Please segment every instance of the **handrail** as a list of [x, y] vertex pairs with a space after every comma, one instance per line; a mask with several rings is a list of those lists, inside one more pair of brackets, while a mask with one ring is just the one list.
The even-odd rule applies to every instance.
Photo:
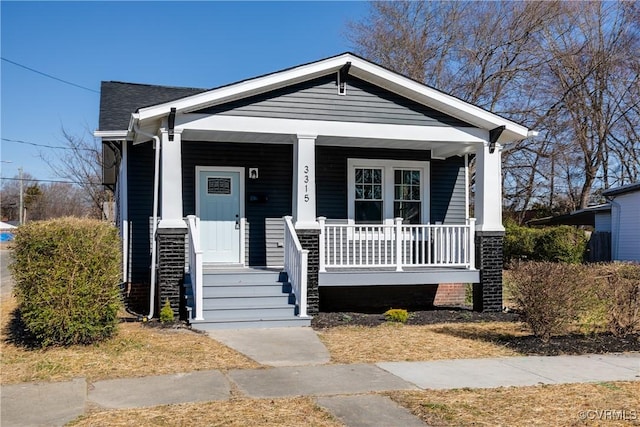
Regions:
[[284, 216], [285, 225], [284, 229], [285, 245], [284, 257], [285, 271], [287, 272], [298, 307], [298, 316], [302, 318], [307, 318], [307, 284], [308, 262], [308, 255], [309, 251], [302, 248], [293, 225], [292, 216]]
[[475, 218], [468, 219], [465, 224], [450, 225], [430, 224], [402, 224], [402, 218], [396, 218], [393, 224], [326, 224], [326, 218], [318, 218], [321, 227], [320, 238], [320, 271], [326, 271], [326, 268], [366, 268], [395, 267], [396, 271], [402, 271], [403, 267], [460, 267], [468, 269], [475, 269], [475, 249], [474, 244]]
[[200, 241], [200, 219], [194, 215], [188, 215], [187, 220], [189, 239], [189, 272], [191, 280], [195, 310], [195, 315], [194, 320], [204, 320], [203, 313], [203, 253]]

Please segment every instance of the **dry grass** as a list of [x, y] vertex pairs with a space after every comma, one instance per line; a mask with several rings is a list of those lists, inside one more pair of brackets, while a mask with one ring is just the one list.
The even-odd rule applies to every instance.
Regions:
[[344, 326], [318, 331], [319, 337], [329, 350], [333, 363], [374, 363], [384, 361], [424, 361], [428, 360], [515, 356], [516, 352], [490, 342], [494, 338], [505, 335], [520, 336], [525, 335], [522, 324], [516, 323], [486, 322], [488, 323], [463, 323], [419, 326], [389, 323], [374, 327]]
[[260, 367], [254, 361], [206, 336], [183, 330], [145, 328], [140, 323], [124, 323], [119, 325], [118, 333], [112, 338], [102, 343], [89, 346], [75, 346], [67, 348], [52, 348], [44, 350], [30, 350], [7, 342], [7, 327], [16, 305], [14, 297], [2, 300], [1, 307], [1, 325], [2, 331], [0, 336], [1, 368], [1, 380], [2, 384], [36, 381], [60, 381], [78, 377], [84, 377], [91, 381], [103, 379], [167, 374], [203, 370], [219, 370], [253, 368]]
[[222, 426], [235, 427], [258, 426], [271, 427], [304, 425], [322, 427], [341, 427], [345, 425], [334, 419], [329, 413], [317, 407], [310, 398], [301, 397], [286, 399], [247, 399], [243, 398], [205, 403], [161, 406], [151, 408], [100, 412], [96, 412], [83, 417], [70, 425], [77, 426], [188, 426]]
[[[409, 409], [429, 425], [436, 426], [464, 426], [468, 425], [481, 426], [561, 426], [604, 425], [609, 426], [626, 425], [640, 425], [640, 382], [609, 382], [603, 383], [556, 385], [544, 385], [528, 387], [514, 387], [491, 389], [480, 389], [434, 390], [414, 392], [396, 392], [388, 393], [395, 401]], [[606, 419], [605, 410], [625, 411], [627, 421]]]

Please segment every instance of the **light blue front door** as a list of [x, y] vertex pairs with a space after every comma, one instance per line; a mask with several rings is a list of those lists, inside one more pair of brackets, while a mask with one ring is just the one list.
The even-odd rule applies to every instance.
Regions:
[[240, 172], [208, 170], [199, 172], [199, 211], [201, 235], [201, 243], [203, 250], [203, 262], [214, 263], [240, 263]]

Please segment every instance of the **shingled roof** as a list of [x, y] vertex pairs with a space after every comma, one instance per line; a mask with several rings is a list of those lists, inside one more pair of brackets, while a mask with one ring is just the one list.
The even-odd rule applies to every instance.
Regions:
[[102, 81], [101, 88], [99, 126], [99, 131], [127, 130], [131, 114], [141, 108], [176, 100], [206, 91], [207, 89], [162, 86], [109, 81]]

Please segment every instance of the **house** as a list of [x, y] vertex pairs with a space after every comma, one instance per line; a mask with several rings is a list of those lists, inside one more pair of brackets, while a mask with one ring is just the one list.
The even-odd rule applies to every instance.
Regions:
[[[502, 310], [502, 276], [501, 147], [527, 137], [532, 133], [525, 127], [384, 68], [351, 53], [343, 54], [209, 90], [106, 82], [101, 87], [100, 128], [94, 134], [103, 140], [106, 184], [114, 187], [117, 204], [117, 221], [122, 234], [124, 262], [122, 275], [131, 292], [148, 294], [150, 316], [156, 312], [158, 301], [169, 300], [176, 311], [186, 308], [191, 323], [201, 328], [308, 324], [310, 315], [346, 302], [385, 306], [424, 301], [437, 285], [473, 283], [475, 310], [496, 311]], [[470, 181], [468, 167], [470, 158], [475, 158], [474, 219], [469, 214]]]
[[611, 207], [610, 218], [610, 224], [605, 223], [604, 227], [609, 226], [611, 234], [611, 259], [617, 261], [629, 261], [640, 262], [640, 218], [640, 182], [610, 189], [603, 192]]

